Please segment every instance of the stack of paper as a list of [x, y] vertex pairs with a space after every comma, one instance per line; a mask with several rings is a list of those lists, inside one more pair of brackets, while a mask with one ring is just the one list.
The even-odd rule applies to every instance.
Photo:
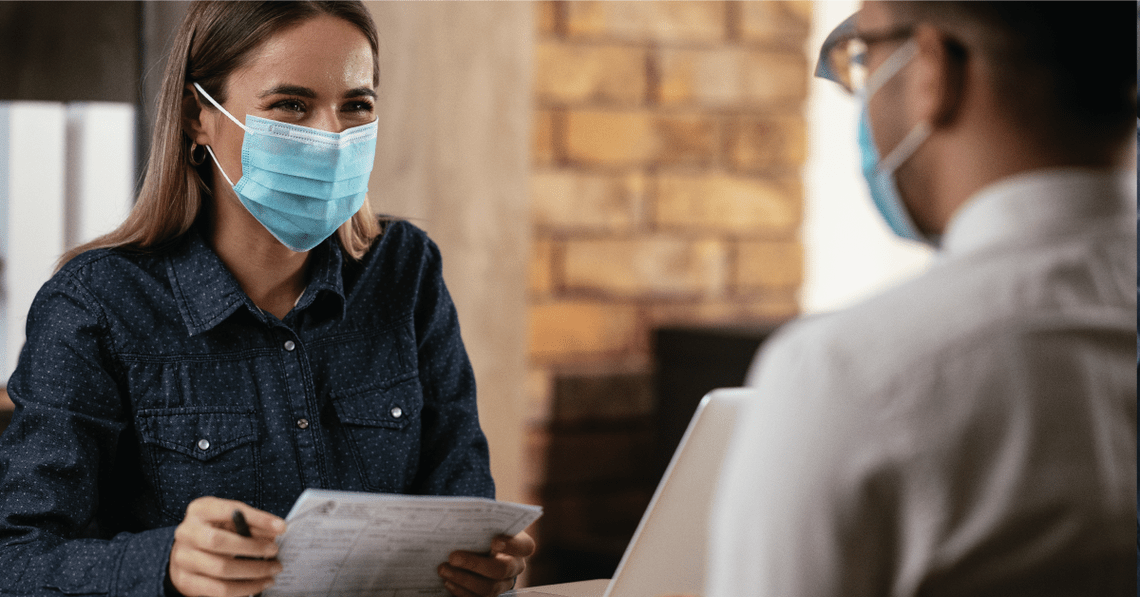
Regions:
[[264, 597], [309, 596], [411, 597], [448, 595], [436, 570], [456, 550], [488, 553], [492, 539], [498, 535], [513, 535], [525, 529], [541, 515], [541, 508], [480, 498], [413, 496], [346, 492], [308, 489], [300, 496], [287, 518], [288, 528], [281, 540], [278, 558], [285, 567]]

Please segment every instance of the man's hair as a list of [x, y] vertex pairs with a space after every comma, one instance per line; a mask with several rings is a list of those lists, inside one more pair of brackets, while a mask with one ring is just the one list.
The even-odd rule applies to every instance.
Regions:
[[[1136, 40], [1132, 25], [1134, 3], [1107, 1], [1024, 2], [1000, 1], [904, 1], [886, 3], [890, 10], [904, 22], [944, 25], [949, 32], [967, 32], [975, 47], [963, 39], [967, 51], [984, 51], [996, 70], [998, 88], [1015, 107], [1052, 105], [1058, 116], [1066, 116], [1086, 126], [1112, 134], [1129, 128], [1136, 110], [1136, 84], [1133, 48]], [[1032, 77], [1040, 78], [1051, 98], [1025, 97], [1025, 82]]]

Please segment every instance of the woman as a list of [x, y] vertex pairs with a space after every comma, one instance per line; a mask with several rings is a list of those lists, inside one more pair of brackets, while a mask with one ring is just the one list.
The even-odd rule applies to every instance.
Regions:
[[[473, 374], [460, 338], [456, 314], [440, 275], [440, 253], [421, 231], [403, 222], [383, 226], [370, 212], [364, 195], [376, 145], [377, 31], [360, 2], [194, 2], [178, 33], [163, 82], [150, 162], [137, 205], [120, 229], [63, 257], [61, 270], [42, 288], [29, 314], [27, 342], [7, 389], [18, 407], [0, 450], [0, 593], [235, 596], [264, 591], [280, 569], [274, 539], [285, 529], [281, 516], [305, 487], [424, 494], [493, 496], [486, 441], [477, 421]], [[457, 596], [494, 595], [511, 587], [535, 545], [526, 533], [497, 539], [490, 554], [457, 553], [439, 567], [447, 588]], [[254, 536], [241, 537], [229, 521], [235, 508], [244, 513]]]

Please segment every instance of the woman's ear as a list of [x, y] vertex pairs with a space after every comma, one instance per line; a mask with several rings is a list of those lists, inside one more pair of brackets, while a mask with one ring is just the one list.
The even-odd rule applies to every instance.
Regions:
[[183, 88], [182, 101], [182, 128], [186, 135], [195, 143], [199, 145], [213, 145], [210, 133], [211, 127], [206, 126], [203, 117], [208, 114], [203, 108], [197, 91], [192, 84], [188, 84]]

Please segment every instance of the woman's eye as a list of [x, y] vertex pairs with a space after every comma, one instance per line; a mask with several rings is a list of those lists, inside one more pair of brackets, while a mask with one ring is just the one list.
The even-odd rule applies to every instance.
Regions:
[[272, 108], [295, 112], [305, 112], [305, 107], [303, 103], [297, 100], [284, 100], [274, 104]]
[[371, 102], [363, 101], [351, 102], [345, 105], [345, 110], [351, 112], [371, 112], [373, 109], [373, 105]]

